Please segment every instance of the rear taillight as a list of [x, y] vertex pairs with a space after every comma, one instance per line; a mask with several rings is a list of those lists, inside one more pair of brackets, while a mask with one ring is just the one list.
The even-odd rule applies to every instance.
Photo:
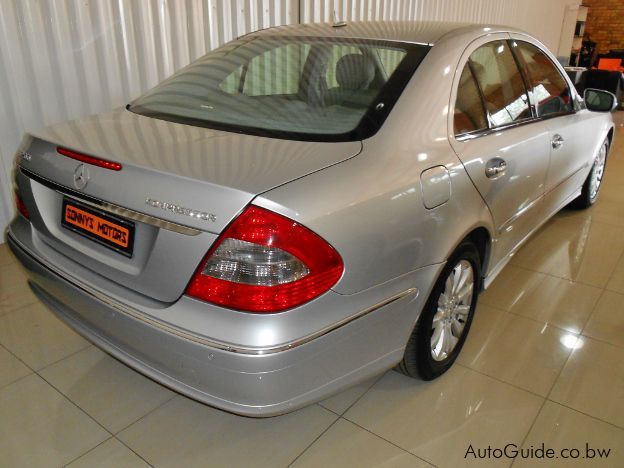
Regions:
[[219, 237], [202, 262], [187, 288], [186, 293], [190, 296], [225, 307], [245, 311], [271, 313], [293, 308], [313, 299], [329, 290], [343, 274], [343, 261], [331, 245], [315, 233], [292, 220], [262, 208], [250, 205]]
[[30, 215], [22, 199], [17, 190], [15, 190], [14, 193], [16, 207], [19, 213], [27, 219], [30, 219]]
[[116, 171], [120, 171], [122, 169], [122, 165], [116, 162], [111, 161], [80, 153], [61, 147], [57, 147], [57, 152], [62, 155], [88, 164], [93, 165], [107, 169]]

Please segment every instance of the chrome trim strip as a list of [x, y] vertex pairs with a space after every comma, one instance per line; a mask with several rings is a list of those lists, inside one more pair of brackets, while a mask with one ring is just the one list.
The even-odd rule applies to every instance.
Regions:
[[490, 127], [486, 129], [477, 130], [454, 135], [455, 140], [459, 142], [463, 142], [490, 135], [503, 131], [542, 121], [550, 120], [555, 118], [573, 115], [578, 112], [574, 110], [569, 112], [550, 114], [546, 116], [542, 116], [532, 117], [524, 119], [504, 125], [496, 127]]
[[107, 202], [101, 201], [101, 205], [96, 203], [91, 202], [69, 194], [63, 194], [68, 197], [80, 201], [81, 203], [89, 205], [101, 210], [129, 219], [154, 226], [160, 228], [180, 233], [185, 235], [192, 236], [199, 235], [202, 231], [167, 221], [126, 208]]
[[7, 239], [12, 242], [34, 261], [58, 276], [73, 286], [78, 288], [96, 300], [120, 312], [142, 321], [154, 327], [201, 345], [221, 350], [240, 354], [253, 355], [265, 355], [277, 353], [298, 347], [335, 330], [380, 308], [390, 304], [412, 293], [419, 293], [416, 288], [409, 288], [355, 314], [308, 335], [281, 345], [266, 347], [248, 347], [230, 344], [211, 339], [204, 338], [179, 329], [148, 317], [144, 314], [134, 309], [116, 301], [56, 267], [45, 260], [35, 255], [13, 236], [9, 229]]
[[507, 124], [502, 126], [494, 127], [489, 127], [486, 129], [482, 129], [464, 133], [455, 135], [456, 141], [461, 142], [470, 140], [486, 136], [492, 135], [492, 134], [526, 125], [540, 121], [540, 117], [531, 117]]
[[143, 223], [189, 236], [195, 236], [203, 232], [197, 229], [182, 225], [136, 211], [111, 203], [105, 201], [87, 194], [78, 193], [74, 190], [50, 180], [42, 176], [20, 166], [21, 173], [30, 179], [35, 181], [63, 195], [74, 199], [98, 209], [135, 221]]

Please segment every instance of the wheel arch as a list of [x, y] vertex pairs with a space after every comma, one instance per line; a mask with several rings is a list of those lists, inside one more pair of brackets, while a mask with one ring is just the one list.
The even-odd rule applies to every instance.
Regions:
[[487, 268], [490, 254], [491, 246], [491, 237], [489, 231], [484, 227], [477, 227], [468, 234], [465, 239], [473, 242], [478, 249], [481, 261], [482, 272], [487, 271]]
[[465, 235], [453, 248], [449, 254], [449, 256], [463, 243], [467, 241], [472, 243], [478, 251], [481, 262], [481, 273], [480, 288], [483, 289], [483, 277], [488, 270], [488, 267], [490, 259], [492, 244], [492, 237], [489, 230], [483, 226], [477, 226], [469, 230]]
[[612, 146], [614, 134], [614, 128], [615, 127], [611, 126], [607, 134], [607, 137], [609, 141], [609, 148]]

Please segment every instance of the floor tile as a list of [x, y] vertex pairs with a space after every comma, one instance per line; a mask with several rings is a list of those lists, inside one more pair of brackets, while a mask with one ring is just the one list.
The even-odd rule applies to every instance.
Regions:
[[12, 311], [30, 304], [38, 303], [38, 300], [32, 292], [27, 283], [26, 277], [22, 269], [18, 263], [10, 263], [0, 267], [0, 316], [8, 313]]
[[556, 216], [532, 237], [512, 260], [512, 264], [532, 270], [599, 287], [605, 287], [614, 271], [620, 256], [624, 251], [624, 228], [593, 221], [590, 216], [581, 223], [567, 223], [564, 218]]
[[624, 195], [619, 185], [619, 181], [622, 173], [624, 173], [624, 161], [615, 161], [611, 160], [607, 165], [605, 180], [605, 184], [601, 188], [598, 203], [602, 203], [606, 201], [617, 203], [624, 203]]
[[491, 305], [505, 310], [509, 310], [516, 304], [529, 294], [547, 277], [545, 274], [516, 267], [512, 265], [507, 265], [496, 278], [489, 288], [482, 293], [479, 298], [479, 303]]
[[0, 346], [0, 388], [13, 382], [33, 372], [4, 348]]
[[[388, 373], [378, 382], [345, 414], [346, 418], [391, 442], [438, 466], [462, 466], [471, 463], [464, 458], [470, 445], [484, 447], [514, 442], [519, 444], [528, 431], [544, 399], [460, 366], [455, 366], [436, 381], [426, 382], [410, 379], [395, 372]], [[489, 460], [488, 466], [508, 466], [508, 462], [504, 460]]]
[[622, 235], [624, 228], [595, 220], [591, 207], [585, 211], [588, 215], [586, 221], [581, 225], [575, 222], [566, 223], [565, 214], [567, 210], [562, 210], [562, 216], [555, 217], [554, 226], [566, 233], [568, 239], [573, 239], [578, 241], [575, 252], [571, 252], [571, 257], [577, 260], [594, 260], [600, 262], [607, 262], [608, 265], [616, 265], [618, 260], [624, 251], [624, 238]]
[[0, 317], [0, 343], [30, 367], [37, 370], [68, 356], [90, 345], [89, 343], [74, 332], [53, 315], [50, 311], [41, 304], [33, 304]]
[[602, 193], [601, 196], [595, 206], [590, 211], [592, 218], [597, 221], [617, 226], [624, 227], [624, 204], [620, 201], [613, 200], [604, 198]]
[[94, 347], [90, 347], [42, 370], [40, 375], [49, 382], [112, 433], [118, 432], [173, 397], [174, 393], [131, 369]]
[[0, 267], [5, 266], [3, 265], [11, 264], [16, 262], [16, 258], [15, 257], [11, 252], [9, 248], [7, 243], [5, 242], [0, 244]]
[[614, 271], [606, 287], [609, 290], [624, 294], [624, 255], [618, 262]]
[[319, 404], [329, 410], [341, 415], [361, 397], [364, 393], [370, 389], [375, 382], [381, 378], [381, 376], [378, 376], [351, 387], [331, 397], [320, 402]]
[[550, 394], [549, 399], [587, 414], [624, 428], [624, 348], [618, 347], [588, 338], [582, 338], [582, 346], [574, 351], [565, 365]]
[[558, 328], [516, 315], [494, 309], [485, 305], [479, 305], [471, 329], [464, 347], [459, 357], [458, 362], [485, 374], [545, 397], [548, 393], [571, 352], [570, 347], [566, 346], [569, 335], [575, 340], [577, 336]]
[[553, 235], [555, 228], [553, 227], [554, 221], [551, 219], [534, 234], [529, 239], [511, 259], [510, 264], [514, 266], [518, 266], [526, 269], [543, 273], [547, 273], [553, 269], [554, 264], [559, 261], [566, 261], [569, 257], [569, 240], [565, 238], [559, 239], [558, 236]]
[[422, 467], [431, 467], [431, 465], [417, 458], [413, 455], [399, 448], [344, 419], [340, 419], [334, 424], [297, 459], [292, 467], [356, 467], [360, 468], [371, 467], [409, 467], [413, 468]]
[[221, 411], [183, 397], [178, 396], [120, 433], [117, 437], [151, 464], [163, 467], [176, 466], [285, 466], [293, 460], [326, 429], [337, 419], [336, 415], [318, 405], [313, 405], [287, 415], [264, 419], [242, 417]]
[[[519, 315], [563, 328], [572, 333], [580, 333], [585, 325], [601, 295], [603, 289], [551, 276], [543, 276], [536, 287], [530, 290], [526, 290], [507, 310]], [[510, 291], [514, 290], [514, 286], [509, 286]]]
[[97, 445], [110, 436], [107, 432], [38, 376], [33, 374], [5, 387], [0, 390], [0, 453], [2, 457], [1, 465], [10, 467], [61, 466]]
[[68, 465], [68, 468], [146, 468], [150, 466], [124, 445], [115, 438], [111, 438]]
[[624, 295], [608, 291], [605, 291], [589, 321], [583, 331], [583, 335], [587, 336], [616, 345], [624, 347]]
[[624, 269], [616, 268], [611, 277], [607, 285], [606, 289], [623, 294], [624, 294]]
[[[544, 466], [549, 467], [579, 467], [583, 466], [600, 467], [624, 467], [624, 430], [552, 402], [547, 402], [538, 417], [523, 446], [524, 449], [539, 448], [544, 444], [545, 449], [553, 449], [558, 458], [552, 459], [525, 458], [519, 457], [513, 466], [518, 467]], [[609, 450], [608, 455], [602, 451], [603, 458], [596, 452], [592, 452], [587, 449], [598, 450]], [[578, 456], [570, 449], [577, 449], [579, 458], [570, 460], [569, 456]]]

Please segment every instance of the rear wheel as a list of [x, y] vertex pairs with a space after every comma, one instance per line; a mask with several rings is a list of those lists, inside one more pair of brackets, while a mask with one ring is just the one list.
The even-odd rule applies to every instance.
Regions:
[[608, 139], [605, 139], [596, 158], [595, 159], [591, 170], [582, 188], [581, 195], [570, 204], [575, 208], [583, 209], [591, 206], [596, 202], [604, 175], [609, 147], [609, 143]]
[[431, 380], [441, 375], [449, 369], [459, 354], [467, 336], [472, 321], [480, 287], [481, 269], [481, 261], [476, 247], [471, 242], [464, 242], [456, 250], [447, 263], [433, 289], [406, 347], [404, 357], [397, 369], [411, 377], [420, 377], [425, 380]]

